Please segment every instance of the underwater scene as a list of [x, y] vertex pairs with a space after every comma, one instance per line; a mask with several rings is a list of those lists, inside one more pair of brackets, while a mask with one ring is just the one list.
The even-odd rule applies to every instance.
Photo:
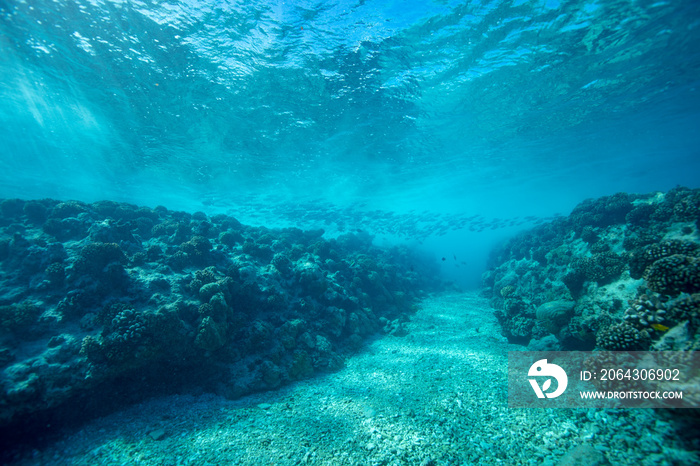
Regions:
[[[700, 123], [700, 3], [695, 0], [315, 0], [0, 0], [0, 464], [17, 465], [657, 465], [700, 465]], [[579, 382], [611, 397], [607, 405], [592, 404], [572, 391]], [[564, 358], [582, 354], [581, 367], [572, 373]], [[614, 358], [627, 355], [646, 361], [639, 368]], [[666, 358], [663, 368], [650, 367], [649, 354]]]

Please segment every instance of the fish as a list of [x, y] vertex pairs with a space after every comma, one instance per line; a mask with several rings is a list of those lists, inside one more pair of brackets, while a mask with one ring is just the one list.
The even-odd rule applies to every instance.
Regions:
[[663, 325], [658, 323], [654, 323], [650, 325], [650, 326], [656, 330], [661, 332], [665, 332], [669, 330], [669, 327]]

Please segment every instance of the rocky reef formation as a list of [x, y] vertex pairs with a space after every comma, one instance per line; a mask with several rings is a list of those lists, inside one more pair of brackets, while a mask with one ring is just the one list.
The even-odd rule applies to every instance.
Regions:
[[308, 231], [245, 226], [231, 216], [169, 211], [161, 206], [154, 209], [107, 201], [91, 203], [9, 199], [0, 203], [0, 436], [7, 441], [18, 433], [39, 432], [49, 425], [60, 425], [151, 394], [189, 390], [210, 391], [230, 397], [272, 388], [343, 366], [343, 355], [360, 347], [367, 336], [380, 332], [405, 336], [405, 324], [423, 290], [437, 288], [437, 265], [419, 258], [405, 248], [380, 249], [372, 245], [372, 237], [365, 233], [348, 234], [325, 240], [322, 230]]
[[700, 347], [700, 191], [678, 187], [668, 192], [642, 195], [622, 193], [582, 202], [569, 215], [517, 235], [492, 254], [489, 270], [484, 274], [485, 293], [489, 296], [506, 336], [512, 341], [527, 345], [534, 350], [591, 350], [595, 348], [610, 350], [688, 350]]

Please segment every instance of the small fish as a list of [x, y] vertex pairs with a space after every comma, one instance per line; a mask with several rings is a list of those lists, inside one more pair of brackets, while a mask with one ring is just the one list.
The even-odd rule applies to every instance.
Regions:
[[446, 258], [444, 257], [442, 257], [442, 261], [446, 261]]
[[669, 327], [657, 323], [653, 323], [652, 325], [651, 323], [651, 327], [658, 331], [665, 332], [669, 330]]

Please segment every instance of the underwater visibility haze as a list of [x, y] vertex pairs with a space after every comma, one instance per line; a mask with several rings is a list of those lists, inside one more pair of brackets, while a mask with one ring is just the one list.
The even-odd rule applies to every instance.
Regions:
[[[383, 367], [389, 373], [452, 365], [483, 350], [504, 368], [503, 353], [516, 346], [567, 350], [696, 349], [699, 297], [700, 127], [700, 2], [693, 0], [293, 1], [107, 0], [0, 0], [0, 227], [0, 363], [3, 368], [0, 431], [37, 434], [48, 423], [60, 424], [83, 404], [98, 415], [128, 416], [121, 421], [141, 428], [150, 446], [176, 440], [176, 429], [120, 409], [153, 395], [187, 396], [193, 411], [168, 416], [216, 417], [215, 401], [197, 398], [203, 392], [232, 401], [328, 372], [328, 399], [348, 397], [368, 367]], [[675, 434], [675, 420], [658, 420], [650, 410], [635, 411], [632, 420], [590, 412], [572, 419], [556, 414], [565, 429], [544, 439], [531, 437], [513, 452], [507, 439], [523, 425], [513, 418], [501, 429], [486, 418], [459, 419], [473, 428], [474, 450], [420, 452], [421, 435], [395, 430], [396, 446], [382, 444], [392, 428], [375, 420], [384, 408], [364, 400], [351, 406], [363, 428], [347, 424], [349, 455], [322, 441], [277, 454], [248, 443], [237, 445], [247, 456], [208, 459], [248, 465], [263, 457], [288, 465], [301, 460], [329, 464], [355, 464], [368, 458], [389, 464], [535, 464], [585, 460], [590, 464], [692, 464], [699, 446]], [[442, 427], [459, 445], [457, 427], [428, 419], [437, 409], [445, 420], [461, 410], [467, 388], [454, 388], [459, 407], [425, 409], [397, 383], [393, 388], [407, 407], [395, 416]], [[286, 412], [266, 397], [245, 416], [296, 414], [302, 424], [278, 428], [310, 439], [313, 423], [299, 412], [304, 393], [286, 394]], [[106, 463], [135, 460], [99, 435], [108, 427], [95, 425], [82, 441], [101, 446]], [[650, 432], [644, 447], [627, 451], [617, 433], [633, 422]], [[645, 309], [657, 327], [650, 334], [627, 304]], [[671, 346], [664, 333], [686, 322], [688, 333]], [[138, 376], [142, 382], [113, 396], [99, 387], [127, 385]], [[377, 332], [386, 334], [369, 353], [358, 353]], [[491, 380], [492, 400], [504, 389], [503, 378]], [[361, 438], [352, 437], [375, 421], [381, 424]], [[18, 453], [11, 459], [31, 465], [33, 457]], [[456, 344], [454, 351], [436, 349], [448, 340]], [[429, 294], [456, 292], [443, 302]], [[438, 378], [452, 388], [447, 368]], [[433, 339], [430, 332], [452, 335], [449, 340]], [[531, 426], [543, 426], [543, 418], [528, 418]], [[219, 408], [241, 413], [239, 404]], [[233, 413], [232, 426], [246, 417]]]
[[[320, 201], [355, 210], [405, 213], [413, 210], [504, 218], [566, 214], [582, 199], [622, 191], [644, 192], [698, 184], [698, 70], [700, 62], [700, 6], [692, 0], [672, 2], [635, 1], [349, 2], [12, 1], [1, 4], [2, 196], [124, 200], [143, 205], [226, 211], [240, 205], [277, 205]], [[261, 224], [281, 218], [298, 223], [294, 213], [270, 212]]]

